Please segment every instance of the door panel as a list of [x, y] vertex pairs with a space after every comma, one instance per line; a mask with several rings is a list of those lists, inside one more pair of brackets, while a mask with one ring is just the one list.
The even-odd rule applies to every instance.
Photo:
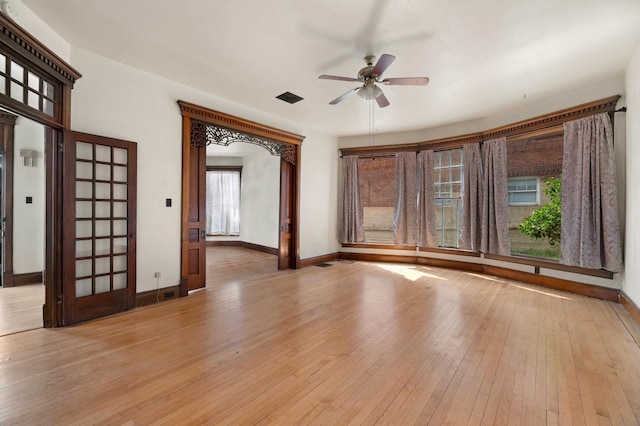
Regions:
[[293, 165], [287, 161], [281, 160], [280, 193], [280, 218], [279, 239], [278, 270], [287, 269], [296, 267], [295, 261], [294, 240], [294, 197], [295, 169]]
[[[185, 149], [189, 151], [183, 153], [183, 173], [187, 173], [187, 188], [183, 187], [183, 192], [189, 195], [183, 201], [186, 205], [186, 222], [183, 218], [182, 265], [182, 277], [187, 279], [187, 291], [193, 290], [205, 287], [206, 277], [206, 196], [206, 148], [188, 145]], [[186, 180], [183, 179], [183, 186]]]
[[63, 240], [64, 261], [63, 284], [63, 320], [65, 325], [114, 313], [132, 308], [135, 304], [136, 288], [136, 187], [137, 144], [130, 142], [70, 131], [66, 136], [64, 152], [64, 226], [65, 232]]

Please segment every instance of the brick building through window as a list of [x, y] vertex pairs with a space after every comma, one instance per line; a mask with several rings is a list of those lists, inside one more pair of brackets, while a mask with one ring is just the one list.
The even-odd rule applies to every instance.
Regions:
[[545, 241], [531, 239], [520, 232], [517, 227], [522, 221], [541, 205], [549, 201], [544, 193], [545, 185], [544, 180], [551, 177], [560, 177], [562, 169], [563, 132], [556, 134], [510, 141], [507, 144], [507, 168], [509, 199], [508, 215], [511, 250], [513, 254], [541, 255], [547, 257], [557, 257], [558, 249], [552, 247]]

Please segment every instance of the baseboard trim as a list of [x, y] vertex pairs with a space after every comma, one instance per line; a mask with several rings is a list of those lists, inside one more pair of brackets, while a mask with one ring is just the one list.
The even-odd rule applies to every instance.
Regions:
[[242, 241], [207, 241], [206, 244], [207, 247], [225, 246], [230, 246], [241, 247], [265, 253], [274, 255], [278, 255], [278, 249]]
[[338, 260], [339, 256], [338, 253], [333, 253], [324, 255], [310, 258], [302, 259], [298, 261], [297, 268], [302, 268], [316, 265], [322, 263], [330, 262]]
[[32, 272], [34, 273], [14, 274], [13, 277], [13, 283], [12, 281], [13, 286], [17, 286], [37, 284], [43, 284], [43, 272]]
[[397, 255], [379, 254], [359, 253], [343, 252], [339, 252], [339, 259], [348, 260], [359, 261], [382, 262], [414, 264], [418, 263], [418, 256], [403, 256]]
[[180, 285], [176, 285], [178, 286], [167, 287], [156, 290], [152, 290], [136, 294], [136, 307], [138, 307], [155, 304], [180, 297]]
[[384, 262], [408, 264], [416, 264], [428, 266], [440, 267], [463, 270], [473, 272], [481, 272], [482, 265], [478, 264], [442, 259], [430, 258], [419, 256], [405, 256], [381, 254], [356, 253], [346, 252], [341, 252], [339, 255], [339, 259], [359, 261], [380, 262]]
[[625, 309], [631, 316], [640, 327], [640, 309], [624, 292], [620, 292], [620, 302]]
[[338, 255], [340, 259], [375, 262], [387, 262], [424, 265], [448, 268], [480, 273], [514, 280], [573, 293], [610, 301], [619, 302], [619, 290], [587, 284], [551, 277], [494, 266], [467, 262], [429, 258], [418, 256], [404, 256], [381, 254], [358, 253], [340, 252]]

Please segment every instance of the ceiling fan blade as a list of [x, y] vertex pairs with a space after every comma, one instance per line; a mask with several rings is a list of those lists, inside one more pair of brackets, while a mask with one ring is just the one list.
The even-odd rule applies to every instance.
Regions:
[[430, 82], [428, 77], [408, 77], [406, 78], [386, 78], [380, 82], [386, 85], [426, 85]]
[[384, 93], [382, 93], [377, 97], [375, 99], [377, 103], [380, 108], [383, 108], [389, 105], [390, 104]]
[[355, 92], [361, 88], [359, 86], [348, 91], [337, 98], [333, 100], [328, 104], [333, 105], [334, 105], [344, 100], [355, 93], [357, 93]]
[[332, 80], [347, 81], [358, 81], [358, 79], [356, 78], [346, 77], [330, 75], [321, 75], [317, 78], [322, 79]]
[[375, 65], [371, 73], [372, 76], [380, 76], [391, 64], [396, 58], [395, 56], [387, 54], [383, 54], [379, 59]]

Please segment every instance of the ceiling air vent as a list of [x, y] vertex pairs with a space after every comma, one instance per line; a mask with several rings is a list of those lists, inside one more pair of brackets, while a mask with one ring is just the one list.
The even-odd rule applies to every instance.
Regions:
[[301, 100], [303, 100], [303, 98], [299, 96], [289, 92], [286, 92], [282, 94], [277, 96], [276, 97], [276, 98], [291, 104], [293, 104]]

